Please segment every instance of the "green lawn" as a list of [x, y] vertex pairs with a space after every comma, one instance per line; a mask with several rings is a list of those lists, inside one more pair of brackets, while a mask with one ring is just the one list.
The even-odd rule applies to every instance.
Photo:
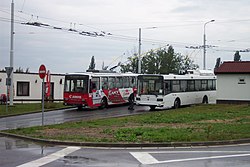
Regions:
[[250, 138], [250, 105], [197, 105], [199, 106], [194, 106], [182, 108], [175, 110], [156, 111], [134, 116], [86, 121], [71, 122], [62, 124], [13, 130], [8, 130], [7, 132], [34, 137], [65, 141], [91, 142], [140, 143], [151, 143], [174, 142], [206, 141], [225, 140]]
[[[28, 113], [37, 112], [42, 110], [42, 104], [40, 103], [28, 103], [24, 104], [15, 104], [12, 106], [8, 106], [8, 113], [6, 110], [6, 105], [0, 105], [0, 117], [3, 116], [11, 115], [15, 115], [19, 114]], [[61, 103], [45, 103], [45, 110], [51, 110], [60, 108], [64, 108], [67, 106], [65, 106]]]

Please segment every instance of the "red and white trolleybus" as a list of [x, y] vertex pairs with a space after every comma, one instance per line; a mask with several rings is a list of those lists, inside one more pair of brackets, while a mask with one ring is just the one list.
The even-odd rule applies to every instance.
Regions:
[[137, 74], [129, 73], [118, 73], [96, 70], [91, 71], [93, 72], [75, 73], [69, 73], [65, 75], [64, 96], [64, 105], [70, 105], [77, 106], [80, 110], [82, 107], [87, 108], [97, 108], [95, 107], [104, 108], [109, 105], [127, 103], [128, 101], [128, 96], [135, 91], [137, 84]]

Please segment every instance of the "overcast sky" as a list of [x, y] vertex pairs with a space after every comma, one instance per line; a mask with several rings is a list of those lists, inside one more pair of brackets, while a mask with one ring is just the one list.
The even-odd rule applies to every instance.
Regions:
[[[250, 48], [250, 0], [14, 0], [15, 6], [14, 67], [15, 69], [20, 67], [24, 69], [29, 68], [31, 72], [37, 72], [40, 65], [43, 64], [53, 73], [60, 73], [85, 71], [89, 67], [91, 56], [95, 57], [97, 69], [101, 68], [103, 62], [111, 67], [115, 65], [119, 62], [126, 62], [128, 56], [138, 51], [138, 29], [142, 28], [142, 53], [164, 46], [168, 44], [173, 46], [176, 52], [185, 55], [189, 55], [192, 60], [203, 69], [203, 49], [190, 49], [186, 47], [203, 45], [203, 40], [204, 24], [213, 19], [216, 21], [206, 24], [206, 29], [207, 45], [217, 46], [211, 48], [207, 48], [207, 69], [214, 69], [216, 58], [221, 57], [222, 61], [233, 60], [233, 56], [236, 50], [244, 50]], [[0, 69], [10, 65], [10, 12], [11, 0], [0, 0]], [[101, 34], [105, 36], [92, 37], [78, 34], [83, 31], [93, 33]], [[250, 60], [250, 52], [240, 52], [241, 60]], [[48, 25], [40, 27], [22, 24], [38, 22]], [[67, 31], [74, 28], [78, 32]]]

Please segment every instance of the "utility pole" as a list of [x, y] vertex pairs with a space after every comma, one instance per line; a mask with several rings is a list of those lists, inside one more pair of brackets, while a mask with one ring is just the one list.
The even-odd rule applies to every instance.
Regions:
[[[10, 42], [11, 40], [10, 47], [10, 67], [14, 68], [13, 67], [14, 49], [13, 45], [14, 41], [14, 4], [13, 0], [12, 0], [11, 7], [11, 38]], [[10, 97], [10, 104], [12, 107], [13, 103], [13, 69], [10, 76], [11, 80], [10, 89], [9, 93]]]
[[[141, 71], [141, 61], [142, 63], [141, 58], [141, 44], [142, 46], [141, 39], [141, 28], [139, 28], [139, 43], [138, 58], [138, 72], [140, 75]], [[158, 27], [153, 26], [155, 27], [146, 27], [143, 29], [154, 29]]]
[[138, 72], [140, 75], [141, 71], [141, 28], [139, 28], [139, 44], [138, 57]]

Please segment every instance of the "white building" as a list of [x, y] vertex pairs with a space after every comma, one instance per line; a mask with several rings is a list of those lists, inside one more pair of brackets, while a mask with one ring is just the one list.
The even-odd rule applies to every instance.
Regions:
[[250, 103], [250, 61], [241, 61], [239, 62], [225, 62], [221, 64], [219, 68], [215, 69], [215, 73], [217, 76], [217, 103], [234, 103], [238, 104], [245, 103]]
[[[16, 73], [14, 72], [13, 80], [14, 86], [14, 95], [13, 99], [14, 103], [27, 102], [36, 102], [41, 101], [42, 97], [42, 78], [41, 80], [38, 74], [39, 73]], [[64, 79], [64, 75], [62, 74], [51, 74], [51, 91], [50, 99], [52, 99], [55, 101], [62, 101], [63, 99]], [[1, 71], [0, 74], [0, 95], [5, 94], [5, 96], [7, 91], [6, 80], [7, 76], [6, 72]], [[45, 77], [45, 81], [46, 83], [46, 79]]]

